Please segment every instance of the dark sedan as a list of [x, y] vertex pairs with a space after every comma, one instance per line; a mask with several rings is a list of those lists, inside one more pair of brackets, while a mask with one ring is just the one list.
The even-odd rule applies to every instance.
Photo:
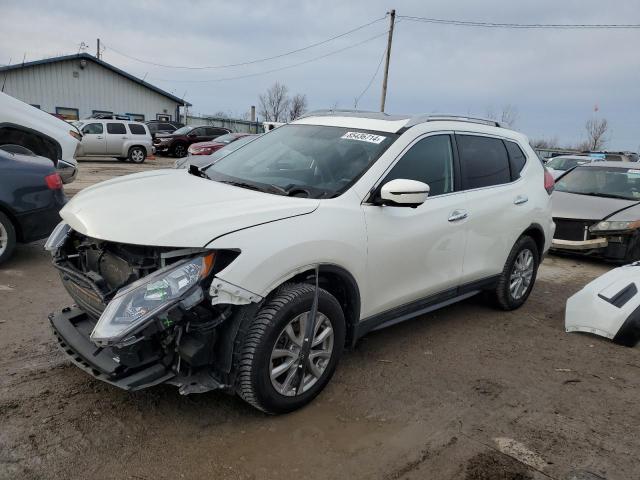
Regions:
[[557, 181], [553, 195], [553, 214], [556, 229], [551, 249], [557, 252], [573, 253], [597, 257], [618, 262], [630, 262], [640, 259], [640, 168], [634, 168], [634, 163], [612, 162], [598, 162], [576, 167]]
[[8, 259], [11, 255], [17, 243], [27, 243], [47, 237], [60, 220], [59, 212], [66, 202], [61, 177], [49, 159], [38, 156], [11, 153], [0, 149], [0, 264]]
[[188, 125], [180, 128], [170, 134], [165, 134], [157, 133], [152, 141], [157, 153], [162, 154], [169, 154], [180, 158], [186, 156], [190, 145], [194, 143], [209, 141], [221, 136], [232, 132], [226, 128], [202, 126], [192, 126]]

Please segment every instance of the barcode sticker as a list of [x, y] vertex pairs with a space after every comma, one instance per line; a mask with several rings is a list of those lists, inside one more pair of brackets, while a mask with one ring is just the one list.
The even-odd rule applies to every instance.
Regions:
[[370, 143], [379, 144], [383, 142], [387, 137], [383, 136], [366, 133], [358, 132], [347, 132], [340, 138], [344, 139], [362, 141]]

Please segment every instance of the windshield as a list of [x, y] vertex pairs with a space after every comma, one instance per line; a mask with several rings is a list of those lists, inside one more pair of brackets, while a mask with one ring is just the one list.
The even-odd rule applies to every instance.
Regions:
[[563, 192], [633, 200], [640, 199], [640, 169], [633, 169], [598, 167], [577, 167], [576, 169], [562, 177], [555, 185], [555, 190]]
[[564, 171], [568, 170], [580, 164], [588, 163], [590, 161], [588, 158], [584, 158], [580, 159], [570, 158], [557, 157], [550, 160], [546, 163], [546, 166], [555, 170]]
[[174, 135], [185, 135], [195, 128], [194, 126], [184, 126], [178, 129], [173, 132]]
[[352, 185], [379, 157], [397, 138], [397, 134], [357, 130], [352, 128], [325, 126], [300, 125], [293, 124], [283, 126], [274, 130], [224, 157], [206, 170], [206, 175], [213, 180], [230, 183], [241, 183], [244, 188], [262, 189], [271, 193], [313, 198], [329, 198], [339, 195]]

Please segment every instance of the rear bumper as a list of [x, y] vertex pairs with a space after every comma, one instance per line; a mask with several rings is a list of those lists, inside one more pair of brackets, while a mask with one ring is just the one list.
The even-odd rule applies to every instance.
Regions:
[[100, 348], [91, 342], [89, 338], [96, 322], [76, 306], [49, 315], [49, 320], [59, 347], [74, 364], [95, 378], [123, 389], [133, 391], [150, 387], [167, 381], [175, 377], [175, 373], [159, 362], [152, 363], [145, 367], [132, 371], [123, 366], [117, 361], [119, 355], [110, 348]]
[[19, 225], [21, 234], [20, 242], [27, 243], [35, 241], [48, 237], [55, 227], [61, 220], [59, 213], [67, 200], [61, 190], [54, 193], [54, 200], [48, 207], [27, 212], [16, 215], [16, 219]]

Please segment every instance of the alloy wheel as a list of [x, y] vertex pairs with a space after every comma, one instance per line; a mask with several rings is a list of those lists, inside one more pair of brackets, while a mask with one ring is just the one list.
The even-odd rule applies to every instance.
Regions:
[[531, 283], [534, 271], [534, 260], [533, 253], [528, 249], [523, 249], [517, 256], [511, 271], [509, 289], [511, 297], [515, 300], [521, 299], [527, 292]]
[[186, 152], [186, 150], [184, 146], [182, 145], [177, 145], [174, 150], [175, 156], [180, 158], [185, 156]]
[[334, 343], [334, 333], [332, 325], [328, 317], [320, 312], [317, 312], [316, 324], [314, 329], [310, 352], [304, 368], [304, 377], [300, 393], [297, 388], [300, 381], [299, 365], [305, 329], [311, 312], [305, 312], [293, 318], [282, 330], [272, 350], [270, 361], [270, 377], [272, 385], [279, 394], [286, 396], [296, 396], [309, 390], [320, 378], [329, 364], [333, 353]]
[[134, 149], [131, 153], [131, 158], [133, 162], [137, 163], [141, 163], [144, 159], [144, 153], [139, 149]]
[[9, 238], [8, 232], [4, 225], [0, 222], [0, 256], [5, 252], [8, 246]]

